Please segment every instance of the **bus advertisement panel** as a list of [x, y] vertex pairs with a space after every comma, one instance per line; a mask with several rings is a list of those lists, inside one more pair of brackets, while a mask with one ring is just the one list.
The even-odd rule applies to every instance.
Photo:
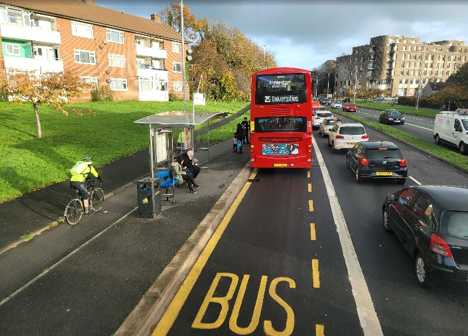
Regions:
[[250, 124], [251, 136], [251, 167], [256, 168], [310, 168], [312, 163], [312, 121], [311, 76], [310, 71], [296, 68], [274, 68], [257, 72], [252, 75], [251, 94], [251, 120]]

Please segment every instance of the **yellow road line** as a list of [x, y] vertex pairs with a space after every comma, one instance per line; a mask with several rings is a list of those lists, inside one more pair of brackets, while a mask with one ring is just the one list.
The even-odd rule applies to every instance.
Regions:
[[316, 240], [316, 234], [315, 225], [314, 223], [310, 223], [310, 232], [311, 240], [314, 241]]
[[324, 336], [324, 325], [316, 324], [316, 336]]
[[309, 200], [309, 211], [313, 212], [314, 210], [313, 200]]
[[312, 259], [312, 271], [313, 287], [316, 288], [320, 288], [320, 280], [319, 267], [319, 263], [317, 259]]
[[[240, 203], [244, 197], [252, 182], [247, 182], [234, 201], [232, 205], [216, 230], [195, 264], [177, 293], [165, 312], [157, 326], [151, 335], [154, 336], [163, 336], [168, 334], [185, 302], [213, 251], [236, 211]], [[258, 171], [256, 168], [249, 178], [255, 178]]]
[[312, 185], [310, 182], [308, 185], [308, 191], [309, 193], [312, 192]]
[[307, 178], [310, 178], [310, 171], [307, 171]]

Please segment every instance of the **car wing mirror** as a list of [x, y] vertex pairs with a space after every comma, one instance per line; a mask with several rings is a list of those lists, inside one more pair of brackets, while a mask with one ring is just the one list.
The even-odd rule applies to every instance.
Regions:
[[387, 195], [386, 199], [388, 200], [386, 201], [394, 201], [395, 199], [395, 197], [392, 193], [391, 195]]

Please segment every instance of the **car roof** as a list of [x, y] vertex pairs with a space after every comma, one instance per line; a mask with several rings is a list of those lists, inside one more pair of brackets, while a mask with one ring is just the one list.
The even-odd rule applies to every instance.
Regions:
[[344, 126], [349, 127], [347, 126], [352, 127], [362, 127], [364, 126], [360, 123], [344, 122], [346, 123], [342, 123], [341, 122], [340, 127], [346, 127]]
[[368, 141], [366, 142], [362, 142], [361, 144], [365, 146], [368, 149], [389, 148], [387, 149], [399, 149], [398, 146], [391, 142], [387, 141]]
[[417, 186], [416, 188], [423, 190], [433, 198], [439, 200], [440, 204], [444, 206], [446, 210], [451, 210], [468, 211], [468, 186], [457, 186], [435, 185], [424, 185], [422, 186]]

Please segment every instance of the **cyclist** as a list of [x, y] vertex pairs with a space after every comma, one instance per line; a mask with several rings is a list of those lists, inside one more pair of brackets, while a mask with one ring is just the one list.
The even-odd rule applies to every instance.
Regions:
[[97, 178], [102, 184], [102, 179], [92, 165], [92, 157], [85, 157], [82, 161], [78, 161], [73, 167], [70, 171], [71, 174], [70, 185], [71, 188], [79, 190], [81, 198], [83, 199], [83, 203], [85, 208], [85, 214], [88, 215], [89, 213], [89, 195], [85, 181], [90, 173]]

